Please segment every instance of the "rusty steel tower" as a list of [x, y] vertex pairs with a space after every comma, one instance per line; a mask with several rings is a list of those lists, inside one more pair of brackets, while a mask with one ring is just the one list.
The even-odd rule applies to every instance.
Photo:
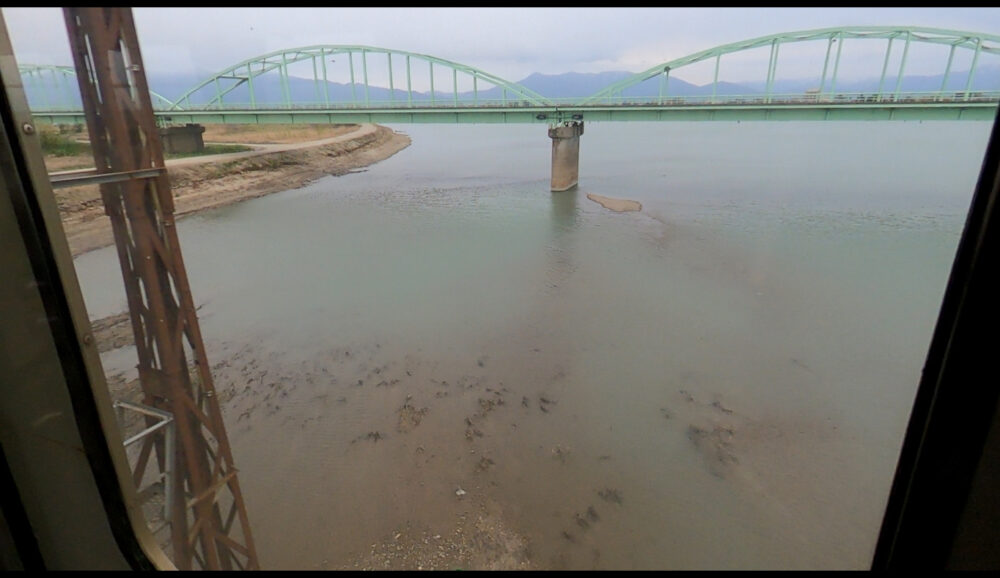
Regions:
[[202, 339], [175, 227], [173, 201], [131, 9], [79, 7], [63, 9], [98, 176], [102, 174], [101, 196], [112, 227], [124, 281], [138, 359], [138, 370], [145, 406], [170, 414], [177, 440], [167, 440], [162, 431], [145, 437], [132, 474], [137, 486], [146, 474], [151, 458], [168, 478], [165, 517], [169, 520], [174, 563], [181, 569], [237, 570], [259, 568], [251, 530]]

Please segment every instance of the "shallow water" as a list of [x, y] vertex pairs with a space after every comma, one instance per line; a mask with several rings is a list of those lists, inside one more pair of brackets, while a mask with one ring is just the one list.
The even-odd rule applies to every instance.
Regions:
[[[246, 500], [262, 567], [300, 569], [347, 565], [405, 525], [443, 534], [460, 518], [491, 510], [528, 545], [524, 553], [533, 567], [579, 569], [868, 568], [919, 375], [988, 137], [989, 123], [589, 123], [581, 142], [580, 188], [570, 193], [548, 192], [550, 145], [543, 126], [398, 126], [412, 136], [412, 146], [367, 170], [184, 219], [178, 229]], [[80, 256], [76, 264], [92, 319], [125, 309], [114, 251], [109, 248]], [[639, 213], [614, 213], [585, 198], [588, 193], [641, 201]], [[135, 366], [133, 349], [104, 356], [109, 374]]]

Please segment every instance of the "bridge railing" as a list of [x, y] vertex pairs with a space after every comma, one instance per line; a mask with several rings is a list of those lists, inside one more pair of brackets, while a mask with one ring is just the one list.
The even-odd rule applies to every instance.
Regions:
[[[402, 101], [398, 99], [372, 100], [366, 102], [341, 102], [309, 101], [290, 103], [235, 102], [207, 105], [190, 104], [186, 111], [275, 111], [426, 110], [512, 110], [525, 109], [550, 110], [554, 108], [578, 108], [650, 106], [655, 107], [764, 106], [821, 105], [831, 106], [886, 105], [921, 105], [1000, 102], [1000, 90], [993, 91], [919, 92], [901, 92], [897, 94], [862, 92], [719, 95], [656, 96], [611, 96], [585, 102], [583, 98], [559, 98], [549, 99], [550, 104], [543, 106], [523, 100], [499, 99], [447, 99]], [[36, 112], [69, 113], [80, 110], [66, 105], [32, 109]], [[186, 112], [161, 105], [153, 107], [159, 112]]]
[[175, 112], [196, 111], [256, 110], [318, 110], [423, 109], [432, 108], [436, 109], [497, 108], [552, 108], [525, 100], [497, 99], [463, 99], [439, 98], [435, 100], [424, 99], [408, 101], [397, 99], [371, 99], [366, 102], [344, 101], [298, 101], [293, 103], [273, 102], [252, 102], [227, 101], [223, 103], [203, 104], [191, 103], [184, 109]]
[[526, 101], [512, 101], [508, 99], [463, 99], [415, 100], [411, 102], [387, 99], [364, 102], [331, 102], [309, 101], [291, 103], [229, 102], [207, 106], [191, 104], [189, 110], [331, 110], [402, 109], [537, 108], [593, 106], [643, 106], [773, 105], [794, 104], [861, 105], [872, 104], [920, 104], [970, 102], [1000, 102], [1000, 91], [950, 92], [929, 91], [925, 92], [901, 92], [896, 94], [865, 92], [810, 93], [723, 95], [648, 96], [622, 96], [606, 97], [583, 104], [583, 98], [549, 98], [550, 106], [542, 106]]
[[[839, 105], [891, 104], [897, 103], [912, 104], [952, 103], [961, 102], [1000, 102], [1000, 91], [961, 91], [951, 92], [927, 91], [925, 92], [901, 92], [897, 94], [870, 92], [809, 93], [761, 94], [658, 96], [609, 96], [590, 100], [586, 106], [640, 106], [644, 105], [667, 106], [746, 105], [816, 104]], [[578, 99], [549, 99], [556, 105], [579, 105]]]

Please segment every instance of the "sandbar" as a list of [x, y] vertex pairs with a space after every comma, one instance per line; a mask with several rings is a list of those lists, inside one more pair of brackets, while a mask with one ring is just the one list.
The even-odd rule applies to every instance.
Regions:
[[600, 204], [607, 209], [618, 212], [641, 211], [642, 205], [637, 201], [625, 199], [619, 199], [593, 194], [587, 194], [587, 198]]

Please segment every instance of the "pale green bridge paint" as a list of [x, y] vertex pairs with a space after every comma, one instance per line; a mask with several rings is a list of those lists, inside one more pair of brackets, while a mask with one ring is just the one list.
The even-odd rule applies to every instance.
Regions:
[[[593, 121], [914, 120], [992, 120], [996, 114], [1000, 91], [974, 91], [973, 82], [984, 57], [1000, 55], [1000, 35], [918, 27], [840, 27], [776, 34], [724, 45], [657, 65], [589, 96], [563, 99], [546, 98], [522, 86], [470, 66], [426, 55], [369, 46], [321, 45], [277, 51], [240, 62], [203, 81], [173, 101], [152, 95], [157, 116], [167, 123], [541, 123], [552, 125], [581, 120]], [[785, 94], [773, 92], [781, 47], [811, 41], [826, 45], [819, 86], [803, 93]], [[71, 66], [20, 66], [23, 77], [49, 76], [53, 89], [32, 109], [38, 122], [83, 123], [78, 96], [69, 88], [76, 85]], [[885, 41], [878, 90], [862, 94], [836, 90], [844, 41]], [[764, 93], [745, 95], [720, 95], [719, 71], [723, 56], [760, 48], [770, 49]], [[948, 54], [940, 87], [933, 91], [909, 92], [901, 91], [911, 45], [917, 43], [941, 45]], [[711, 95], [683, 96], [670, 94], [670, 79], [679, 69], [705, 61], [715, 64]], [[948, 89], [956, 54], [960, 49], [971, 53], [971, 63], [960, 90]], [[654, 78], [660, 80], [656, 96], [628, 96], [628, 90]], [[313, 92], [311, 99], [292, 98], [292, 83], [312, 82]], [[266, 74], [277, 78], [277, 96], [260, 87]], [[331, 82], [342, 79], [350, 95], [331, 95]], [[889, 66], [893, 56], [900, 58], [898, 68]], [[426, 92], [414, 91], [413, 84], [429, 87]], [[296, 77], [289, 72], [291, 66], [298, 66]], [[459, 91], [460, 79], [467, 90]]]
[[[19, 64], [18, 68], [24, 85], [49, 89], [35, 91], [42, 101], [41, 106], [36, 109], [42, 111], [76, 110], [80, 108], [79, 88], [76, 77], [74, 68], [70, 66], [52, 65]], [[150, 92], [154, 108], [161, 109], [168, 109], [174, 105], [170, 100], [151, 90]], [[50, 102], [52, 98], [56, 98], [55, 102]]]

